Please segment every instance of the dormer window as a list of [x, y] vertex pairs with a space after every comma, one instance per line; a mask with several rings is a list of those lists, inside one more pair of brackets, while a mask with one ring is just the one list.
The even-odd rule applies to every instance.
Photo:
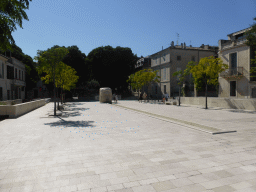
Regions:
[[243, 39], [245, 37], [244, 34], [244, 33], [238, 35], [237, 36], [236, 34], [235, 39], [240, 40], [238, 39]]

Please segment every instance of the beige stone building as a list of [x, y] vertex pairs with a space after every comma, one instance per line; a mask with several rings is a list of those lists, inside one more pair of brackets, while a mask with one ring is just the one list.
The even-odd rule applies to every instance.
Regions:
[[25, 85], [26, 87], [25, 78], [25, 64], [24, 64], [18, 60], [13, 57], [10, 57], [10, 58], [0, 54], [0, 100], [2, 101], [20, 99], [25, 99]]
[[[145, 86], [143, 89], [154, 97], [161, 98], [163, 94], [168, 93], [170, 97], [179, 96], [179, 86], [177, 83], [178, 77], [172, 77], [173, 73], [179, 70], [185, 70], [187, 65], [189, 61], [199, 62], [200, 59], [206, 57], [213, 55], [213, 56], [217, 57], [218, 47], [216, 46], [211, 46], [202, 44], [200, 47], [192, 47], [191, 44], [188, 48], [185, 43], [183, 44], [174, 46], [174, 42], [172, 40], [171, 46], [156, 53], [149, 56], [151, 59], [151, 68], [154, 71], [159, 70], [158, 74], [161, 78], [160, 79], [160, 83], [153, 83], [149, 86]], [[192, 75], [186, 78], [185, 85], [188, 91], [186, 96], [197, 96], [196, 90], [194, 90], [194, 85], [191, 81]]]
[[227, 35], [229, 40], [219, 40], [219, 52], [218, 54], [222, 61], [230, 67], [226, 70], [219, 74], [219, 97], [243, 98], [256, 98], [256, 78], [252, 78], [250, 73], [251, 65], [251, 58], [255, 58], [255, 54], [249, 46], [245, 45], [246, 38], [243, 34], [252, 28], [247, 28]]

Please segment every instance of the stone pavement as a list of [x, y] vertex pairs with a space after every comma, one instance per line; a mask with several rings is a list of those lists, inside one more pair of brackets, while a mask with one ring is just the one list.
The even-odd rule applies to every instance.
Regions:
[[[256, 191], [256, 169], [255, 114], [245, 113], [236, 113], [224, 110], [203, 109], [198, 107], [164, 105], [140, 103], [136, 101], [120, 101], [116, 104], [101, 104], [97, 102], [77, 102], [67, 103], [65, 109], [59, 117], [48, 116], [52, 113], [54, 107], [52, 101], [44, 106], [22, 116], [16, 119], [7, 119], [0, 122], [0, 191], [40, 191], [66, 191], [103, 192], [107, 191], [124, 192], [209, 192], [235, 191], [246, 192]], [[213, 135], [207, 127], [211, 127], [215, 131], [236, 130], [236, 132]]]

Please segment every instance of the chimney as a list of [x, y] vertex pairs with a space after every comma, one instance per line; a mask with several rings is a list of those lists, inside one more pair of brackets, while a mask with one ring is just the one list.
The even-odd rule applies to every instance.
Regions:
[[183, 43], [181, 43], [181, 47], [183, 50]]
[[209, 45], [205, 45], [204, 49], [205, 47], [205, 49], [209, 49]]
[[192, 45], [189, 46], [192, 47]]
[[171, 42], [171, 47], [174, 47], [174, 41]]
[[186, 45], [184, 41], [184, 49], [186, 49]]
[[163, 47], [162, 45], [162, 49], [163, 51]]
[[200, 48], [204, 48], [204, 44], [203, 43], [200, 47]]

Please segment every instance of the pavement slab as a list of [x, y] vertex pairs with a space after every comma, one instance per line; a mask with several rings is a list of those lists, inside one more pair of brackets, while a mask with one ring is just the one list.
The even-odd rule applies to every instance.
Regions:
[[[135, 101], [121, 101], [111, 104], [92, 102], [71, 102], [65, 104], [64, 110], [58, 112], [59, 116], [52, 116], [54, 107], [52, 102], [15, 119], [6, 119], [0, 122], [0, 191], [85, 191], [144, 192], [157, 191], [161, 192], [176, 191], [256, 191], [255, 183], [256, 175], [256, 151], [254, 113], [242, 113], [225, 110], [205, 109], [192, 106], [182, 106], [142, 103]], [[227, 132], [233, 130], [237, 131], [220, 134], [211, 134], [218, 132]]]

